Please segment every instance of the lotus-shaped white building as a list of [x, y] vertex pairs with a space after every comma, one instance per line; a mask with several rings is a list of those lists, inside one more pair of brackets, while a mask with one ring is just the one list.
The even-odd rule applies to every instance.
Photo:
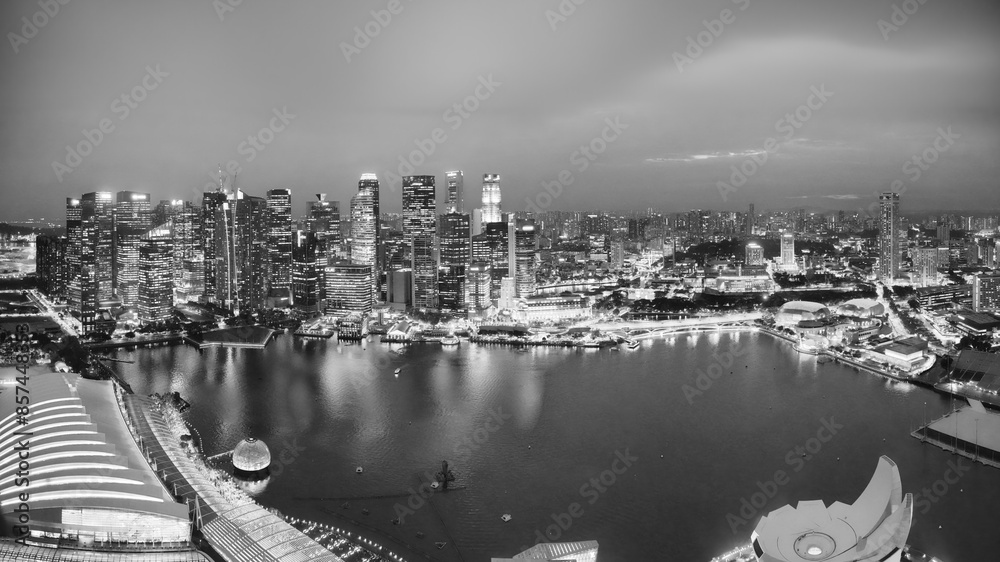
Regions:
[[912, 494], [903, 495], [898, 469], [894, 462], [886, 456], [882, 456], [870, 483], [858, 499], [851, 506], [837, 502], [828, 507], [820, 500], [799, 502], [796, 507], [785, 506], [761, 518], [751, 537], [756, 558], [762, 562], [899, 562], [911, 526], [913, 503]]

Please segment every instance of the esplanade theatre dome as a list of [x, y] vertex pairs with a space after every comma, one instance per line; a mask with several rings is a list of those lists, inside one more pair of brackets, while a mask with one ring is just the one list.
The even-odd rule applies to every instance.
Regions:
[[819, 303], [804, 301], [792, 301], [783, 305], [775, 315], [775, 322], [779, 325], [794, 325], [803, 320], [821, 320], [830, 317], [830, 309]]
[[238, 471], [249, 474], [260, 473], [267, 470], [270, 464], [271, 456], [268, 448], [265, 443], [254, 438], [248, 437], [240, 442], [236, 447], [233, 453], [232, 460], [234, 467]]

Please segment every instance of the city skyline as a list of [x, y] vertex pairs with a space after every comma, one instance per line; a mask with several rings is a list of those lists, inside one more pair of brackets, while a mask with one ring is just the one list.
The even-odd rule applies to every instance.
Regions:
[[[4, 146], [5, 193], [19, 193], [0, 218], [60, 215], [52, 199], [95, 190], [162, 193], [164, 199], [194, 199], [192, 191], [203, 191], [219, 162], [239, 166], [242, 189], [257, 193], [281, 187], [346, 201], [360, 173], [377, 172], [388, 194], [402, 191], [394, 175], [436, 175], [460, 169], [471, 179], [499, 170], [505, 177], [505, 209], [523, 210], [566, 170], [572, 177], [550, 209], [675, 207], [741, 209], [752, 200], [765, 207], [859, 208], [877, 201], [878, 192], [904, 189], [911, 209], [996, 207], [997, 99], [997, 5], [969, 0], [954, 10], [926, 2], [913, 14], [896, 15], [890, 1], [831, 6], [736, 0], [714, 7], [692, 2], [658, 3], [635, 0], [632, 11], [588, 2], [563, 15], [558, 4], [519, 2], [477, 7], [401, 3], [390, 19], [380, 15], [385, 6], [241, 5], [232, 9], [158, 4], [87, 3], [85, 7], [63, 6], [33, 35], [29, 25], [37, 4], [7, 4], [2, 8], [10, 45], [0, 57], [16, 86], [1, 94], [10, 141]], [[483, 26], [504, 28], [519, 41], [482, 42], [477, 30]], [[87, 149], [88, 142], [97, 143], [76, 165], [66, 147]], [[190, 42], [179, 46], [169, 29], [183, 24]], [[519, 62], [534, 52], [551, 56], [528, 65]], [[755, 170], [743, 185], [734, 170]], [[386, 211], [400, 209], [394, 197]], [[421, 48], [410, 48], [419, 32]]]

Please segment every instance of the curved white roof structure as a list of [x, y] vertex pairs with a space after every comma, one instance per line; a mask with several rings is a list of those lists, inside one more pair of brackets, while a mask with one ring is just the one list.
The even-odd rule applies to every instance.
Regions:
[[894, 462], [882, 455], [871, 481], [858, 499], [851, 506], [837, 502], [828, 507], [820, 500], [799, 502], [796, 507], [785, 506], [762, 517], [752, 535], [754, 552], [760, 562], [899, 562], [911, 526], [913, 503], [912, 494], [903, 495], [898, 469]]
[[862, 317], [881, 316], [885, 313], [885, 306], [873, 299], [852, 299], [840, 305], [836, 313], [847, 316], [858, 316]]
[[[74, 374], [32, 372], [26, 386], [30, 400], [29, 414], [21, 424], [16, 411], [14, 387], [0, 395], [0, 513], [10, 522], [24, 492], [30, 495], [32, 530], [60, 533], [67, 531], [93, 534], [98, 539], [107, 536], [123, 539], [159, 538], [174, 541], [186, 541], [190, 536], [187, 506], [177, 501], [161, 483], [136, 444], [124, 420], [113, 382], [89, 380]], [[22, 458], [27, 461], [30, 485], [17, 486], [15, 476]], [[14, 378], [19, 374], [11, 368], [3, 378]]]

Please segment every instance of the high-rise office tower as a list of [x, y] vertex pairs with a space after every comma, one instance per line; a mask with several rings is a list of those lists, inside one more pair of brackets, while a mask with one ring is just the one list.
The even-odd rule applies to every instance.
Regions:
[[373, 243], [375, 259], [373, 273], [373, 278], [376, 285], [381, 284], [381, 274], [385, 269], [384, 265], [379, 258], [380, 256], [379, 249], [382, 245], [382, 238], [380, 208], [380, 184], [376, 174], [372, 173], [363, 173], [359, 182], [359, 193], [363, 188], [371, 193], [374, 239]]
[[403, 179], [403, 234], [411, 249], [411, 259], [413, 274], [413, 307], [424, 309], [433, 309], [437, 307], [436, 299], [437, 285], [437, 265], [434, 254], [434, 239], [436, 231], [436, 201], [435, 178], [431, 176], [408, 176]]
[[200, 297], [204, 281], [203, 268], [203, 257], [201, 243], [201, 209], [190, 201], [174, 201], [172, 207], [173, 211], [165, 224], [171, 230], [173, 246], [173, 261], [172, 272], [176, 297], [180, 303]]
[[121, 191], [116, 194], [116, 199], [113, 211], [114, 235], [114, 249], [113, 276], [115, 287], [115, 293], [121, 300], [123, 307], [135, 309], [138, 305], [139, 272], [138, 268], [140, 239], [152, 228], [153, 218], [149, 194], [129, 191]]
[[464, 188], [464, 175], [462, 171], [450, 171], [446, 173], [447, 183], [447, 200], [445, 208], [445, 212], [450, 214], [462, 212], [462, 200]]
[[[517, 219], [514, 238], [515, 254], [515, 268], [513, 277], [516, 283], [516, 294], [518, 298], [526, 298], [534, 295], [536, 284], [536, 274], [535, 255], [537, 238], [536, 233], [536, 225], [534, 219]], [[623, 248], [619, 247], [620, 253], [623, 259]], [[622, 242], [619, 237], [619, 246]]]
[[292, 245], [292, 234], [291, 189], [273, 189], [266, 192], [267, 206], [267, 222], [268, 230], [267, 241], [268, 289], [289, 290], [291, 285]]
[[879, 278], [890, 285], [892, 281], [898, 274], [901, 259], [898, 235], [900, 222], [899, 210], [900, 200], [899, 194], [895, 192], [883, 192], [879, 198], [880, 204], [879, 227]]
[[340, 222], [341, 218], [339, 201], [328, 200], [326, 194], [316, 194], [317, 201], [310, 201], [308, 221], [310, 231], [314, 233], [326, 260], [334, 260], [338, 258], [341, 243], [340, 228]]
[[325, 279], [327, 283], [325, 313], [332, 316], [367, 315], [372, 313], [373, 296], [372, 266], [368, 264], [341, 262], [326, 267]]
[[745, 227], [745, 235], [749, 237], [754, 235], [754, 228], [756, 221], [755, 207], [753, 203], [749, 204]]
[[473, 240], [473, 260], [485, 259], [489, 262], [492, 277], [491, 292], [491, 299], [496, 302], [499, 298], [502, 279], [510, 274], [512, 265], [515, 259], [515, 253], [512, 248], [511, 235], [511, 227], [508, 223], [500, 222], [486, 223], [480, 244], [486, 248], [479, 247], [477, 256], [477, 241], [475, 236]]
[[500, 174], [484, 174], [482, 193], [482, 223], [484, 226], [490, 223], [497, 223], [503, 221], [501, 209], [501, 199]]
[[200, 238], [203, 262], [202, 300], [207, 303], [218, 304], [220, 259], [225, 260], [225, 246], [221, 247], [224, 251], [219, 255], [217, 240], [218, 234], [217, 229], [222, 227], [224, 221], [217, 224], [217, 220], [221, 218], [222, 209], [227, 199], [227, 191], [224, 186], [224, 180], [220, 169], [219, 187], [215, 190], [203, 193], [201, 209]]
[[[923, 247], [921, 248], [915, 248], [912, 253], [913, 270], [917, 277], [917, 283], [924, 287], [937, 284], [938, 268], [942, 266], [940, 259], [942, 254], [937, 247]], [[947, 251], [943, 254], [947, 257]]]
[[752, 242], [747, 244], [746, 249], [746, 254], [745, 263], [749, 266], [762, 266], [764, 263], [764, 256], [763, 249], [759, 244]]
[[470, 312], [476, 312], [481, 311], [490, 307], [492, 303], [491, 290], [492, 292], [492, 274], [490, 270], [490, 263], [483, 261], [474, 261], [470, 264], [467, 274], [467, 305]]
[[[236, 314], [245, 309], [254, 309], [263, 307], [266, 300], [267, 258], [267, 241], [266, 202], [263, 198], [246, 195], [241, 189], [234, 192], [224, 193], [224, 200], [212, 202], [215, 213], [213, 219], [214, 286], [214, 294], [207, 295], [212, 302], [231, 310]], [[208, 275], [206, 271], [206, 293], [208, 290]], [[208, 269], [206, 251], [206, 270]]]
[[173, 237], [169, 226], [163, 225], [149, 231], [140, 238], [138, 248], [138, 279], [137, 304], [139, 320], [144, 324], [167, 321], [171, 318], [173, 301], [173, 276], [171, 271], [173, 266]]
[[450, 213], [442, 216], [439, 280], [439, 289], [440, 309], [448, 311], [457, 311], [464, 310], [466, 303], [465, 299], [466, 271], [471, 258], [470, 216], [466, 214], [456, 213]]
[[66, 296], [66, 290], [68, 269], [67, 256], [67, 238], [49, 235], [38, 235], [35, 240], [35, 254], [36, 274], [39, 291], [53, 298], [61, 298]]
[[319, 301], [319, 279], [318, 264], [322, 258], [319, 249], [320, 245], [314, 232], [298, 230], [294, 232], [293, 242], [292, 295], [294, 307], [309, 312], [316, 312]]
[[81, 294], [80, 275], [82, 247], [82, 209], [81, 200], [74, 198], [66, 198], [66, 205], [66, 280], [66, 297], [70, 309], [79, 313], [81, 302]]
[[85, 223], [90, 222], [90, 226], [84, 225], [85, 237], [84, 243], [93, 249], [89, 255], [92, 259], [91, 264], [94, 268], [94, 273], [93, 277], [97, 282], [96, 292], [98, 304], [102, 304], [112, 300], [114, 295], [113, 276], [114, 246], [114, 221], [113, 212], [114, 202], [112, 192], [91, 192], [83, 195], [81, 202], [82, 207], [81, 220]]
[[780, 253], [781, 267], [784, 269], [796, 269], [795, 250], [795, 235], [791, 232], [785, 232], [781, 234], [780, 245]]
[[[373, 279], [371, 280], [374, 284], [374, 273], [378, 264], [376, 239], [378, 227], [378, 222], [374, 209], [375, 186], [377, 186], [377, 181], [373, 175], [366, 174], [359, 183], [358, 192], [352, 197], [350, 210], [351, 216], [351, 261], [356, 264], [370, 266]], [[327, 287], [331, 286], [327, 282]]]

